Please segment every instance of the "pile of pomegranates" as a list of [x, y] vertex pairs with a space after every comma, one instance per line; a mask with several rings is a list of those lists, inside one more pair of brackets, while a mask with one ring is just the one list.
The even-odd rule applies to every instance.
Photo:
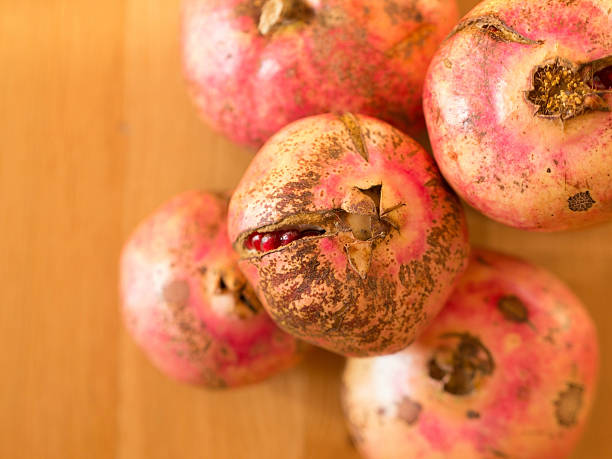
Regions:
[[[310, 343], [349, 358], [344, 374], [342, 400], [350, 433], [360, 453], [369, 458], [566, 458], [580, 437], [595, 393], [599, 354], [595, 328], [584, 306], [568, 288], [544, 269], [504, 254], [470, 249], [466, 220], [457, 193], [486, 216], [518, 228], [541, 231], [573, 229], [612, 218], [612, 0], [485, 0], [458, 22], [455, 0], [184, 0], [182, 40], [184, 70], [198, 110], [210, 124], [240, 144], [260, 147], [230, 199], [195, 190], [174, 197], [141, 223], [124, 246], [120, 264], [120, 291], [126, 328], [156, 366], [173, 378], [207, 387], [232, 387], [261, 381], [296, 364]], [[406, 133], [416, 134], [425, 115], [433, 156]]]

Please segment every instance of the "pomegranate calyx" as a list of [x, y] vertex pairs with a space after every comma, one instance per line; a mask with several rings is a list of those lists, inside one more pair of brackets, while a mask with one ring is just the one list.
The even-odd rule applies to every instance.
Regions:
[[532, 89], [525, 92], [525, 99], [536, 107], [534, 115], [542, 118], [568, 120], [593, 111], [609, 111], [610, 107], [603, 98], [603, 94], [608, 91], [605, 84], [608, 68], [612, 66], [612, 56], [584, 64], [579, 67], [573, 63], [559, 57], [545, 62], [532, 71]]
[[258, 29], [261, 35], [266, 36], [270, 34], [276, 28], [284, 24], [299, 22], [308, 22], [314, 13], [311, 7], [302, 0], [267, 0], [264, 4], [262, 8], [258, 26]]
[[491, 353], [477, 337], [465, 333], [445, 333], [439, 338], [458, 338], [459, 342], [453, 349], [445, 345], [438, 348], [428, 363], [428, 374], [433, 379], [442, 382], [444, 391], [454, 395], [467, 395], [473, 392], [477, 386], [477, 382], [485, 376], [492, 374], [495, 368], [495, 364]]

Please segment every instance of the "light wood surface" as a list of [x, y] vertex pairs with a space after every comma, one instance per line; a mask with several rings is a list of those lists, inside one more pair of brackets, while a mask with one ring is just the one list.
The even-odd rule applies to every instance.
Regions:
[[[152, 368], [126, 334], [118, 318], [117, 258], [123, 240], [142, 217], [175, 193], [192, 188], [223, 189], [235, 186], [251, 156], [201, 125], [187, 97], [178, 62], [178, 1], [110, 0], [100, 1], [56, 0], [0, 0], [0, 8], [0, 332], [0, 458], [326, 458], [355, 458], [341, 416], [338, 395], [342, 359], [317, 351], [300, 367], [255, 387], [225, 392], [208, 392], [171, 382]], [[591, 422], [575, 458], [610, 458], [608, 419], [612, 406], [612, 311], [612, 224], [563, 235], [530, 234], [508, 229], [470, 212], [472, 239], [479, 244], [520, 254], [551, 269], [575, 289], [593, 314], [599, 329], [603, 363], [599, 394]], [[463, 0], [464, 12], [473, 0]]]

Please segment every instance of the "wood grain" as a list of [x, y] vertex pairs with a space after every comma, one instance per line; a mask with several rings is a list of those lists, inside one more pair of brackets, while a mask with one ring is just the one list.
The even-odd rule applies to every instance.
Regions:
[[[186, 95], [178, 61], [178, 1], [108, 0], [101, 2], [69, 0], [0, 1], [0, 202], [0, 280], [0, 368], [3, 378], [0, 394], [0, 457], [5, 458], [247, 458], [356, 458], [342, 421], [338, 396], [342, 359], [319, 350], [298, 368], [255, 387], [225, 392], [209, 392], [173, 383], [154, 370], [126, 335], [119, 320], [116, 263], [121, 244], [138, 221], [165, 199], [188, 188], [226, 189], [235, 186], [251, 155], [232, 145], [200, 123]], [[473, 242], [519, 254], [551, 269], [567, 282], [588, 305], [599, 327], [603, 363], [611, 361], [612, 350], [612, 262], [612, 224], [578, 232], [548, 235], [524, 233], [497, 225], [470, 211]], [[601, 389], [590, 425], [575, 458], [609, 458], [607, 419], [612, 406], [612, 392]], [[602, 366], [601, 388], [612, 386], [612, 365]], [[474, 1], [463, 0], [464, 11]]]

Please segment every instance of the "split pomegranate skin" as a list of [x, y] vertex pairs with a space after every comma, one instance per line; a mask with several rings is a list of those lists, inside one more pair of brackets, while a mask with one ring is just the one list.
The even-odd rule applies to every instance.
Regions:
[[430, 458], [434, 459], [519, 458], [523, 459], [568, 458], [583, 432], [594, 399], [599, 362], [596, 329], [584, 306], [564, 284], [543, 269], [507, 255], [481, 250], [474, 250], [469, 267], [444, 308], [431, 325], [410, 347], [394, 355], [363, 359], [349, 359], [343, 377], [343, 407], [352, 437], [363, 456], [371, 459]]
[[354, 111], [384, 119], [401, 129], [415, 135], [424, 129], [421, 100], [426, 69], [437, 47], [459, 18], [456, 0], [325, 0], [185, 0], [183, 4], [182, 37], [183, 67], [192, 97], [202, 117], [212, 126], [237, 143], [258, 148], [274, 133], [292, 121], [311, 115], [336, 111]]
[[305, 346], [278, 328], [264, 311], [258, 299], [237, 266], [237, 257], [230, 244], [226, 233], [227, 198], [200, 191], [189, 191], [172, 198], [141, 223], [123, 248], [120, 267], [120, 282], [123, 314], [126, 326], [132, 337], [159, 369], [172, 378], [210, 388], [233, 387], [261, 381], [297, 363]]
[[464, 17], [437, 52], [427, 74], [423, 99], [424, 109], [433, 152], [443, 174], [450, 184], [468, 203], [487, 216], [508, 225], [526, 230], [553, 231], [577, 228], [612, 219], [612, 33], [611, 0], [584, 0], [568, 1], [546, 0], [486, 0]]
[[239, 265], [272, 318], [285, 330], [297, 337], [343, 355], [365, 356], [391, 353], [408, 346], [438, 312], [467, 263], [469, 248], [464, 214], [456, 197], [445, 185], [432, 159], [415, 141], [386, 123], [372, 118], [346, 113], [313, 116], [293, 123], [276, 134], [256, 155], [231, 199], [228, 217], [229, 234], [240, 257]]

